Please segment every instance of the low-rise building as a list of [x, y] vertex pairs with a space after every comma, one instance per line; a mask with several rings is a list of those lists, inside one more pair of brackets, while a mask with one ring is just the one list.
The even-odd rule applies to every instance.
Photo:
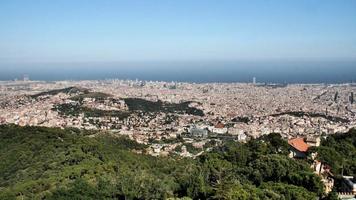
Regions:
[[308, 136], [305, 138], [305, 142], [310, 146], [312, 146], [316, 147], [320, 146], [320, 140], [321, 142], [320, 137], [321, 136]]
[[290, 145], [290, 154], [289, 156], [293, 158], [306, 158], [307, 155], [306, 154], [309, 148], [309, 146], [304, 140], [304, 138], [296, 138], [288, 140], [288, 144]]
[[188, 129], [190, 130], [188, 130], [191, 136], [194, 137], [207, 137], [208, 135], [208, 130], [203, 128], [196, 127], [194, 124], [191, 128]]
[[211, 132], [219, 134], [226, 134], [228, 130], [225, 126], [224, 124], [220, 123], [217, 124], [213, 127], [211, 128]]

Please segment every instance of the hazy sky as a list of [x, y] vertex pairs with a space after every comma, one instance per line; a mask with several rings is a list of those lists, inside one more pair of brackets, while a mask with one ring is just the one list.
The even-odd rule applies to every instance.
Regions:
[[55, 1], [45, 0], [0, 0], [0, 62], [80, 62], [101, 61], [190, 60], [240, 60], [273, 59], [356, 59], [356, 0], [255, 0], [251, 1], [227, 0], [62, 0]]

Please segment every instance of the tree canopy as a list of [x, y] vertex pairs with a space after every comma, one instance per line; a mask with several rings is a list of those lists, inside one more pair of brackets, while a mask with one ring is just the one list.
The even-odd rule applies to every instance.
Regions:
[[30, 199], [187, 199], [274, 199], [278, 200], [299, 199], [313, 199], [323, 194], [323, 186], [320, 180], [303, 161], [290, 159], [287, 155], [287, 144], [277, 133], [244, 143], [228, 141], [221, 146], [203, 154], [196, 159], [191, 159], [176, 157], [153, 157], [148, 155], [135, 153], [134, 149], [144, 151], [146, 146], [132, 141], [127, 138], [106, 133], [96, 134], [84, 130], [35, 127], [21, 127], [13, 125], [1, 125], [0, 130], [0, 199], [13, 199], [17, 198]]

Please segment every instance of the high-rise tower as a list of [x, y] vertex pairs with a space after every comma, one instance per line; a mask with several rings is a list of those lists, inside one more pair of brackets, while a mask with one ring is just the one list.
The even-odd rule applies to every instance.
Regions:
[[29, 75], [28, 74], [24, 74], [23, 77], [23, 81], [25, 82], [30, 80]]

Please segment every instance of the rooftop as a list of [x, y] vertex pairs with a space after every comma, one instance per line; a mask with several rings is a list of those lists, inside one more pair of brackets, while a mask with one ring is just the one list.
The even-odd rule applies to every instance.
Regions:
[[295, 139], [288, 140], [288, 144], [295, 148], [296, 149], [301, 152], [306, 152], [308, 150], [309, 146], [307, 143], [306, 144], [303, 138], [293, 138]]

